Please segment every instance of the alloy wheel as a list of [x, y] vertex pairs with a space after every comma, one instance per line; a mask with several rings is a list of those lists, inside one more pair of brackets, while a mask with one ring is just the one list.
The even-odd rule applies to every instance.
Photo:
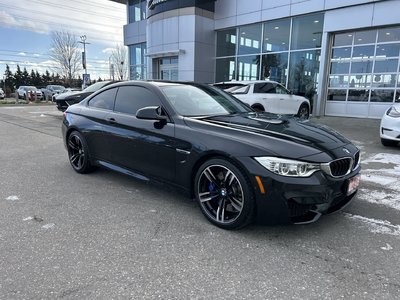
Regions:
[[199, 202], [203, 210], [207, 215], [211, 219], [215, 222], [221, 224], [228, 224], [237, 220], [242, 212], [244, 205], [245, 196], [241, 183], [233, 171], [226, 167], [221, 165], [210, 165], [201, 172], [198, 181], [197, 190]]

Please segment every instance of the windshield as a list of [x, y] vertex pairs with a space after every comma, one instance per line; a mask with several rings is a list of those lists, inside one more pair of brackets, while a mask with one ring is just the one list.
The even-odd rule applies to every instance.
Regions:
[[38, 89], [36, 87], [32, 86], [27, 86], [23, 89], [25, 89], [25, 91], [35, 91]]
[[203, 86], [181, 85], [173, 85], [169, 86], [163, 86], [161, 89], [167, 98], [168, 101], [177, 113], [183, 116], [195, 117], [232, 114], [252, 112], [252, 109], [247, 106], [235, 98], [231, 97], [226, 93], [215, 88]]
[[103, 82], [98, 82], [89, 86], [82, 91], [84, 92], [94, 92], [98, 90], [109, 83], [108, 81], [101, 81]]
[[53, 90], [63, 90], [66, 88], [63, 86], [57, 85], [53, 85], [55, 86], [52, 86]]

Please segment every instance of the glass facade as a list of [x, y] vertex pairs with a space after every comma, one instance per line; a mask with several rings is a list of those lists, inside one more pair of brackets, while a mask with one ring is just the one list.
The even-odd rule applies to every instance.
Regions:
[[145, 0], [129, 0], [128, 5], [128, 13], [129, 23], [137, 22], [146, 19], [146, 9], [147, 1]]
[[328, 87], [328, 101], [340, 101], [372, 103], [377, 102], [387, 103], [392, 102], [399, 102], [400, 89], [399, 78], [400, 38], [400, 27], [379, 29], [354, 32], [339, 33], [334, 35], [330, 63], [330, 69]]
[[252, 80], [267, 79], [279, 82], [291, 90], [296, 94], [305, 96], [311, 100], [316, 92], [319, 72], [323, 18], [323, 14], [310, 14], [312, 15], [277, 20], [242, 26], [232, 29], [217, 31], [217, 50], [215, 82], [234, 80]]
[[129, 45], [130, 67], [130, 79], [133, 80], [138, 80], [145, 79], [147, 78], [146, 73], [146, 43], [138, 43], [140, 44]]

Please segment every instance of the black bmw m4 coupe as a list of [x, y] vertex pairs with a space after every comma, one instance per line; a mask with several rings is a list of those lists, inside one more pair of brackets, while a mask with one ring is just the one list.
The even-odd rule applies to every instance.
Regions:
[[357, 192], [360, 178], [360, 152], [351, 142], [334, 130], [308, 121], [302, 121], [294, 117], [255, 112], [242, 102], [217, 88], [193, 83], [157, 81], [129, 81], [109, 85], [96, 92], [78, 104], [70, 106], [64, 114], [62, 132], [70, 163], [77, 173], [87, 173], [99, 166], [127, 174], [142, 180], [156, 179], [185, 189], [199, 204], [201, 211], [210, 222], [224, 229], [238, 229], [254, 221], [267, 224], [286, 223], [309, 223], [317, 220], [322, 215], [338, 211], [348, 204]]

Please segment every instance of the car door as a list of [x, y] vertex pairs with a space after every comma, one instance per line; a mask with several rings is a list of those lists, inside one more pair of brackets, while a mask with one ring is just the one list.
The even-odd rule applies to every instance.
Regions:
[[112, 158], [112, 163], [122, 168], [133, 170], [145, 175], [153, 176], [172, 181], [175, 179], [175, 157], [176, 153], [174, 145], [174, 124], [170, 122], [140, 119], [136, 118], [136, 113], [138, 109], [149, 106], [162, 106], [161, 100], [155, 93], [145, 87], [133, 85], [119, 86], [115, 102], [114, 111], [106, 116], [107, 124], [104, 129], [108, 140]]
[[279, 103], [280, 109], [280, 113], [283, 114], [297, 114], [300, 105], [300, 101], [299, 97], [296, 96], [289, 92], [286, 88], [279, 84], [276, 84], [276, 93], [280, 100], [280, 105]]
[[88, 106], [84, 110], [84, 114], [86, 117], [83, 121], [87, 123], [83, 126], [87, 129], [82, 133], [85, 135], [90, 151], [91, 156], [98, 160], [105, 161], [111, 161], [111, 153], [107, 136], [104, 135], [104, 128], [107, 123], [106, 117], [112, 112], [114, 105], [115, 98], [118, 88], [114, 87], [103, 91], [95, 95], [88, 102]]
[[266, 81], [268, 82], [256, 83], [255, 82], [254, 87], [253, 94], [254, 98], [258, 100], [259, 103], [263, 105], [265, 111], [279, 114], [283, 113], [282, 112], [281, 104], [282, 100], [280, 96], [281, 95], [277, 95], [276, 90], [276, 85], [272, 82], [270, 82]]

